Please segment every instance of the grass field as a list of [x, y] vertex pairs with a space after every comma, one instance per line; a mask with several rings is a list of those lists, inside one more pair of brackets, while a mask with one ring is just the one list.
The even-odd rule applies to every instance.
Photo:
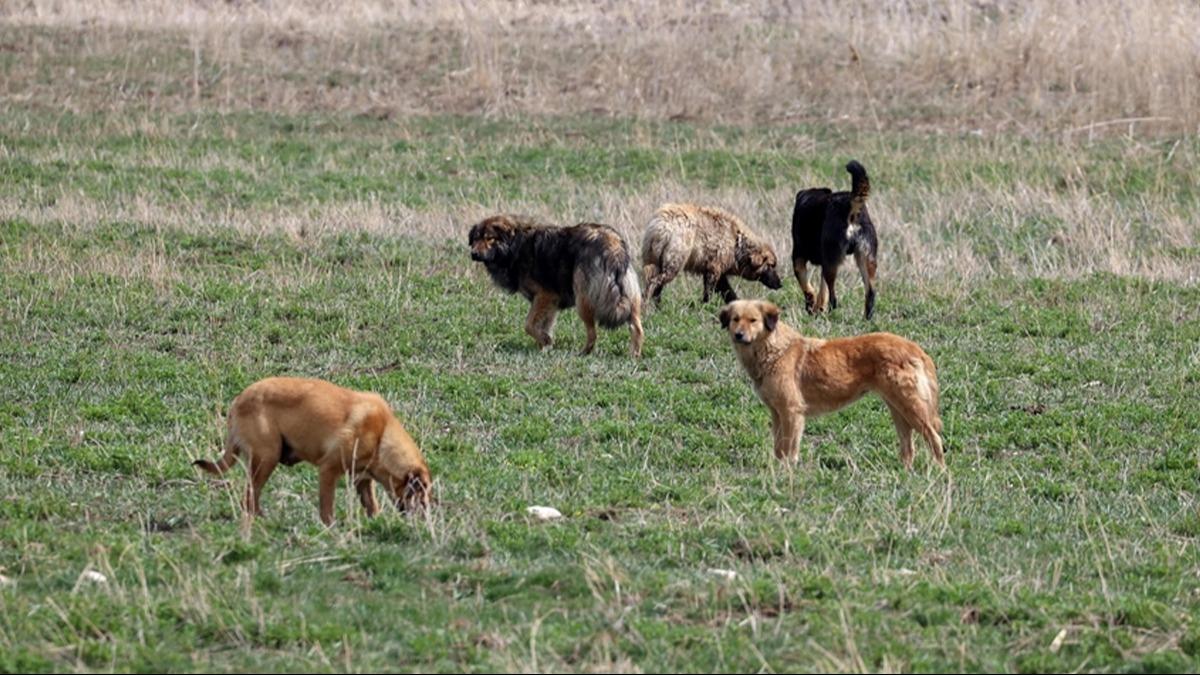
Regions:
[[[0, 25], [0, 59], [13, 66], [0, 113], [0, 605], [0, 671], [988, 671], [1194, 671], [1200, 668], [1200, 213], [1200, 144], [1193, 133], [1086, 135], [914, 128], [869, 122], [746, 123], [533, 110], [377, 114], [322, 106], [104, 105], [91, 97], [114, 67], [103, 49], [70, 57], [72, 40], [103, 44], [112, 34], [51, 25], [33, 33]], [[555, 349], [539, 353], [520, 329], [528, 304], [498, 291], [466, 254], [466, 228], [484, 214], [515, 209], [562, 222], [591, 219], [613, 224], [636, 244], [653, 207], [669, 198], [717, 202], [740, 212], [788, 258], [791, 198], [799, 186], [848, 183], [841, 165], [854, 156], [870, 169], [883, 250], [876, 321], [861, 320], [862, 288], [848, 267], [833, 316], [809, 318], [789, 266], [781, 292], [735, 282], [742, 295], [767, 296], [785, 307], [784, 319], [812, 336], [889, 330], [919, 341], [938, 363], [949, 471], [936, 470], [919, 444], [915, 473], [902, 470], [887, 409], [874, 398], [809, 424], [795, 472], [772, 460], [767, 419], [695, 279], [676, 282], [646, 319], [645, 358], [629, 359], [627, 331], [602, 332], [595, 355], [577, 356], [585, 335], [573, 311], [561, 315]], [[367, 521], [343, 485], [332, 530], [319, 526], [313, 468], [280, 469], [265, 490], [265, 516], [249, 525], [238, 518], [242, 475], [220, 482], [197, 475], [190, 460], [218, 455], [227, 402], [251, 381], [272, 374], [315, 376], [385, 395], [423, 448], [436, 480], [437, 506], [423, 519], [386, 512]], [[32, 48], [96, 76], [76, 92], [20, 59]], [[157, 61], [163, 80], [193, 76], [191, 60]], [[524, 513], [530, 504], [560, 508], [562, 521], [537, 523]]]

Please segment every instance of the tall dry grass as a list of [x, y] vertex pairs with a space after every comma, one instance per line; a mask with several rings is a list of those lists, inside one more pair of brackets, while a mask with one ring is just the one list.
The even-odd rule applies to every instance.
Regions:
[[0, 57], [6, 57], [0, 100], [78, 110], [100, 109], [346, 111], [383, 115], [414, 113], [596, 113], [743, 123], [837, 121], [885, 129], [919, 127], [1026, 133], [1195, 133], [1200, 127], [1200, 5], [1190, 0], [1103, 1], [1001, 0], [714, 2], [559, 2], [323, 0], [212, 2], [200, 0], [10, 0], [0, 4]]

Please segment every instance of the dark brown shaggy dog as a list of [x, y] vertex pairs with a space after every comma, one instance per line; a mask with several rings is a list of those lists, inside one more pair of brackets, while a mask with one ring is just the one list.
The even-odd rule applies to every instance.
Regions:
[[728, 304], [719, 314], [722, 327], [728, 330], [739, 360], [753, 382], [753, 389], [770, 410], [775, 457], [795, 461], [806, 418], [832, 412], [849, 405], [871, 390], [879, 394], [888, 406], [899, 438], [902, 463], [911, 469], [913, 459], [912, 430], [917, 430], [925, 439], [937, 464], [945, 467], [941, 434], [942, 424], [938, 412], [939, 391], [934, 362], [916, 343], [886, 332], [830, 340], [807, 338], [779, 321], [780, 308], [768, 302], [745, 300]]
[[[805, 295], [807, 310], [811, 313], [825, 311], [827, 296], [829, 309], [837, 308], [835, 283], [839, 268], [848, 254], [855, 257], [866, 291], [864, 317], [869, 320], [873, 315], [876, 293], [874, 284], [878, 249], [876, 231], [865, 204], [871, 187], [864, 166], [853, 160], [845, 167], [852, 177], [852, 191], [835, 193], [826, 187], [801, 190], [796, 196], [792, 226], [793, 251], [792, 258], [795, 275]], [[822, 279], [820, 297], [816, 296], [808, 278], [807, 266], [810, 262], [820, 268]]]
[[776, 270], [777, 256], [770, 244], [758, 238], [739, 218], [721, 209], [684, 204], [665, 204], [657, 212], [647, 227], [642, 243], [642, 257], [647, 285], [647, 296], [659, 301], [663, 288], [684, 270], [703, 276], [703, 302], [707, 303], [714, 290], [721, 293], [726, 302], [736, 299], [737, 295], [729, 284], [728, 275], [736, 275], [752, 281], [759, 281], [771, 289], [779, 289], [782, 285]]
[[279, 377], [263, 379], [247, 387], [230, 405], [224, 456], [217, 462], [197, 459], [193, 464], [216, 476], [231, 468], [240, 453], [246, 460], [250, 476], [245, 495], [245, 509], [250, 516], [261, 515], [260, 498], [263, 487], [279, 463], [289, 466], [304, 461], [319, 467], [320, 520], [328, 526], [333, 521], [335, 484], [342, 475], [349, 476], [369, 517], [379, 512], [372, 480], [382, 484], [399, 510], [428, 507], [431, 475], [419, 448], [393, 414], [387, 402], [377, 394], [352, 391], [322, 380]]
[[582, 353], [587, 354], [593, 350], [597, 335], [595, 325], [597, 321], [607, 329], [629, 323], [631, 330], [631, 351], [635, 357], [640, 356], [644, 332], [640, 321], [641, 291], [626, 243], [614, 229], [605, 225], [588, 223], [567, 227], [546, 226], [520, 216], [498, 215], [487, 218], [471, 228], [469, 238], [472, 259], [483, 263], [496, 284], [510, 293], [519, 292], [532, 303], [524, 328], [542, 348], [551, 346], [553, 327], [557, 312], [575, 305], [587, 331], [587, 341]]

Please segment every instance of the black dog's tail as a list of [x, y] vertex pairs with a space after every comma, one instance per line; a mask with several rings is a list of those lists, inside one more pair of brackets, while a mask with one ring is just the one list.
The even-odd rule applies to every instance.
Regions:
[[862, 209], [870, 192], [870, 182], [866, 170], [860, 163], [855, 160], [851, 160], [846, 166], [846, 170], [851, 174], [852, 178], [850, 216], [856, 216]]

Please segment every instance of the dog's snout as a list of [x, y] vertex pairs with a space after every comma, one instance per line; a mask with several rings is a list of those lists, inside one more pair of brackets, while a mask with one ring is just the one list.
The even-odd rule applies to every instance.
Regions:
[[743, 331], [736, 331], [734, 334], [734, 338], [737, 342], [745, 344], [749, 344], [749, 339]]

